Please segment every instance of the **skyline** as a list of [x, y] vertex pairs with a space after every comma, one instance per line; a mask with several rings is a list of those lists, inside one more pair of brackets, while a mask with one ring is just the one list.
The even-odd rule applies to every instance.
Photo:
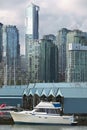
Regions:
[[[39, 0], [32, 0], [32, 2], [34, 1], [34, 3], [40, 7], [39, 18], [39, 34], [41, 39], [43, 35], [48, 34], [52, 34], [56, 35], [58, 30], [59, 30], [62, 28], [75, 29], [79, 29], [87, 32], [87, 13], [86, 15], [87, 10], [86, 6], [87, 2], [87, 0], [60, 0], [62, 1], [56, 0], [42, 0], [44, 1]], [[4, 24], [5, 25], [16, 25], [19, 31], [20, 37], [21, 54], [23, 53], [24, 55], [24, 46], [25, 24], [25, 10], [27, 6], [28, 6], [31, 1], [31, 0], [8, 0], [8, 4], [5, 0], [0, 0], [0, 22]]]

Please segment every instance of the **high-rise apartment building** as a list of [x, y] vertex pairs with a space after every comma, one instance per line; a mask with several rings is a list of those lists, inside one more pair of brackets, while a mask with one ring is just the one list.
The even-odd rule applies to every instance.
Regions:
[[66, 53], [67, 51], [66, 56], [67, 61], [66, 70], [66, 81], [69, 82], [87, 82], [87, 33], [77, 30], [74, 30], [70, 32], [67, 35], [67, 42]]
[[32, 82], [39, 82], [39, 78], [40, 68], [39, 63], [40, 65], [40, 45], [38, 40], [34, 41], [36, 40], [32, 40], [29, 42], [28, 53], [28, 73], [29, 81]]
[[15, 27], [17, 26], [8, 25], [10, 26], [5, 26], [3, 29], [3, 56], [5, 60], [4, 59], [5, 65], [5, 77], [7, 81], [4, 82], [7, 84], [13, 84], [15, 85], [18, 78], [17, 73], [18, 75], [18, 68], [19, 62], [20, 52], [19, 37], [19, 32], [17, 28]]
[[38, 66], [39, 60], [39, 40], [38, 42], [39, 36], [39, 7], [36, 5], [32, 3], [26, 8], [26, 14], [25, 23], [26, 21], [25, 26], [26, 26], [25, 39], [25, 46], [26, 50], [25, 48], [26, 60], [28, 77], [29, 81], [35, 82], [36, 80], [36, 83], [39, 79], [39, 64]]
[[68, 29], [64, 28], [62, 28], [62, 29], [58, 31], [56, 38], [57, 43], [56, 43], [58, 47], [58, 78], [59, 82], [65, 81], [65, 77], [66, 63], [66, 47], [67, 33], [70, 31]]
[[56, 37], [53, 35], [46, 35], [42, 37], [44, 38], [40, 40], [40, 80], [46, 82], [57, 82], [58, 80], [58, 50], [56, 45], [55, 44]]

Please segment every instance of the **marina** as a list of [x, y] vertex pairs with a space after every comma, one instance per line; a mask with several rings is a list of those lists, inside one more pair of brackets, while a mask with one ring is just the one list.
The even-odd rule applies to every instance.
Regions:
[[[1, 3], [1, 7], [0, 9], [1, 13], [0, 32], [0, 130], [54, 130], [87, 130], [87, 33], [86, 26], [87, 16], [85, 6], [87, 3], [81, 0], [78, 2], [80, 0], [73, 0], [65, 2], [64, 0], [59, 1], [55, 0], [51, 2], [43, 1], [39, 1], [31, 0], [23, 2], [19, 0], [18, 2], [14, 1], [7, 3], [3, 0]], [[25, 22], [23, 25], [22, 20], [23, 18]], [[40, 26], [38, 25], [40, 20]]]
[[[9, 109], [11, 109], [11, 111], [18, 111], [24, 110], [23, 112], [19, 112], [22, 113], [25, 111], [31, 111], [35, 108], [40, 101], [47, 102], [56, 102], [61, 104], [60, 107], [60, 114], [62, 118], [64, 114], [65, 115], [70, 116], [74, 115], [75, 120], [78, 122], [77, 125], [87, 125], [87, 88], [87, 84], [85, 83], [77, 83], [79, 84], [73, 83], [34, 83], [36, 84], [32, 83], [27, 86], [28, 87], [24, 86], [4, 86], [1, 88], [0, 89], [0, 109], [1, 109], [0, 114], [0, 124], [14, 124], [14, 122], [9, 112]], [[35, 117], [36, 111], [33, 116], [33, 114], [31, 114], [31, 116]], [[46, 116], [46, 113], [43, 113], [44, 117]], [[2, 109], [1, 107], [4, 105], [5, 107]], [[18, 110], [15, 110], [15, 108], [18, 108]], [[41, 113], [42, 112], [38, 113], [41, 114]], [[14, 110], [13, 109], [14, 107]], [[4, 112], [6, 113], [3, 113]]]

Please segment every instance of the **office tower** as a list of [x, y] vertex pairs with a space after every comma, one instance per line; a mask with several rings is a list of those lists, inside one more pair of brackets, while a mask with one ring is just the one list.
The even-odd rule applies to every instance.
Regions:
[[2, 62], [2, 60], [3, 48], [2, 42], [3, 38], [2, 39], [3, 35], [3, 25], [4, 24], [0, 23], [0, 62]]
[[26, 9], [26, 17], [25, 22], [26, 30], [25, 34], [26, 32], [26, 40], [29, 39], [34, 39], [32, 40], [37, 39], [39, 38], [39, 14], [38, 16], [39, 11], [39, 7], [38, 6], [33, 4], [32, 2]]
[[74, 30], [70, 32], [67, 35], [67, 44], [66, 51], [67, 49], [66, 57], [67, 61], [66, 72], [66, 81], [69, 82], [86, 82], [87, 80], [87, 33], [77, 30]]
[[[20, 56], [20, 52], [19, 37], [19, 32], [17, 28], [15, 27], [17, 26], [13, 26], [9, 25], [10, 26], [6, 26], [6, 28], [4, 30], [4, 36], [6, 37], [4, 37], [6, 41], [6, 44], [4, 41], [4, 43], [6, 46], [6, 60], [7, 72], [6, 76], [7, 74], [7, 84], [14, 84], [15, 85], [18, 78], [17, 73], [18, 75], [18, 64]], [[6, 32], [6, 36], [5, 34]]]
[[66, 63], [66, 47], [67, 33], [70, 31], [68, 29], [64, 28], [62, 28], [62, 29], [58, 31], [56, 38], [57, 43], [56, 43], [58, 47], [58, 78], [59, 82], [65, 81], [65, 77]]
[[[26, 9], [26, 14], [25, 23], [26, 21], [25, 26], [26, 26], [25, 39], [25, 50], [26, 58], [27, 70], [29, 82], [31, 81], [34, 82], [38, 80], [38, 65], [37, 61], [40, 61], [38, 60], [39, 54], [38, 56], [39, 52], [38, 50], [39, 46], [39, 40], [38, 42], [39, 36], [39, 8], [38, 6], [33, 4], [32, 2]], [[38, 58], [35, 58], [36, 57]]]
[[40, 80], [46, 82], [57, 82], [58, 80], [58, 50], [56, 44], [55, 46], [55, 41], [56, 39], [54, 35], [46, 35], [42, 37], [44, 38], [40, 40], [40, 53], [41, 51], [40, 56]]

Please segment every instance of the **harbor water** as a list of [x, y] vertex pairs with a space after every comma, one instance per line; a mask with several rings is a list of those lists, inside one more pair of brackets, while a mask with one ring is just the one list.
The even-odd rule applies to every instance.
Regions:
[[0, 130], [87, 130], [87, 126], [58, 126], [60, 125], [56, 126], [52, 126], [48, 125], [50, 126], [40, 125], [0, 125]]

